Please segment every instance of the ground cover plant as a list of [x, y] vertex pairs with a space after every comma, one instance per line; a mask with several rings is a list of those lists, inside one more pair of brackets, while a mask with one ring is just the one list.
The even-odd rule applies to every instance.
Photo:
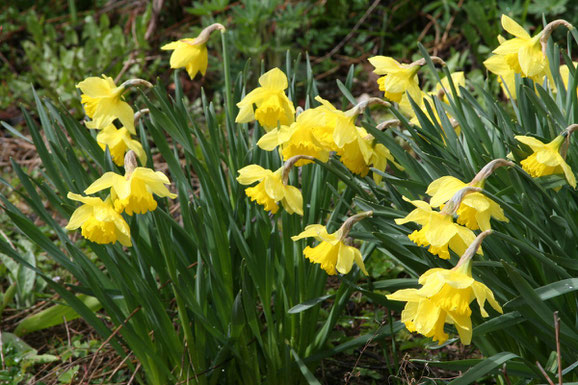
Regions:
[[[430, 56], [420, 44], [421, 58], [408, 65], [382, 55], [368, 58], [378, 76], [379, 95], [361, 98], [353, 96], [354, 69], [338, 87], [344, 98], [339, 109], [320, 94], [309, 58], [286, 55], [283, 66], [262, 69], [254, 83], [249, 68], [233, 73], [229, 59], [233, 33], [220, 24], [211, 24], [196, 36], [168, 42], [163, 46], [175, 71], [172, 96], [161, 81], [88, 76], [77, 85], [87, 119], [79, 122], [64, 107], [34, 94], [39, 125], [26, 110], [23, 114], [42, 163], [42, 173], [30, 176], [17, 162], [11, 163], [21, 187], [2, 179], [51, 231], [43, 233], [27, 214], [2, 193], [2, 208], [16, 229], [75, 278], [74, 285], [59, 285], [8, 238], [0, 238], [0, 252], [20, 264], [13, 275], [36, 274], [66, 302], [21, 322], [10, 339], [50, 325], [46, 319], [83, 317], [126, 362], [130, 371], [143, 383], [316, 383], [324, 359], [348, 350], [380, 344], [388, 382], [410, 382], [402, 370], [400, 335], [404, 333], [420, 348], [436, 349], [451, 345], [475, 345], [483, 357], [449, 361], [428, 361], [428, 365], [461, 373], [454, 379], [437, 379], [457, 384], [480, 382], [525, 383], [577, 381], [576, 243], [575, 140], [577, 105], [575, 66], [571, 59], [578, 35], [568, 22], [554, 21], [533, 37], [505, 14], [500, 20], [505, 32], [497, 49], [484, 62], [488, 70], [498, 75], [505, 100], [492, 94], [490, 81], [475, 87], [462, 72], [451, 73], [442, 57]], [[385, 312], [379, 328], [355, 337], [336, 339], [335, 333], [354, 295], [360, 295]], [[179, 70], [194, 80], [209, 72], [220, 73], [224, 84], [222, 106], [201, 94], [201, 110], [191, 110], [185, 102]], [[375, 280], [371, 274], [372, 260], [385, 257], [404, 269], [399, 277]], [[561, 48], [549, 36], [555, 28], [569, 32]], [[221, 46], [222, 66], [208, 66], [210, 56]], [[328, 293], [328, 276], [337, 276], [336, 289]], [[425, 71], [432, 80], [430, 90], [419, 79]], [[354, 383], [351, 372], [343, 381]], [[19, 131], [3, 123], [16, 136]]]

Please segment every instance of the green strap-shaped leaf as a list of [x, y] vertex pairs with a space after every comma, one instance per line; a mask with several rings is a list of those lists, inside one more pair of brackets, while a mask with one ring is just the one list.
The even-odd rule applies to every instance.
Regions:
[[[14, 335], [21, 336], [36, 331], [41, 330], [67, 322], [79, 318], [80, 316], [72, 307], [62, 304], [56, 304], [38, 313], [25, 318], [20, 322], [14, 331]], [[80, 295], [78, 297], [91, 311], [98, 311], [102, 306], [97, 298]]]
[[449, 385], [467, 385], [473, 383], [478, 380], [482, 377], [486, 375], [491, 373], [498, 368], [504, 363], [510, 360], [516, 358], [520, 358], [517, 355], [509, 352], [501, 352], [482, 361], [468, 370], [463, 376], [449, 383]]
[[309, 385], [321, 385], [321, 384], [314, 376], [309, 369], [301, 359], [294, 349], [291, 348], [291, 353], [293, 357], [297, 363], [300, 370], [307, 381]]

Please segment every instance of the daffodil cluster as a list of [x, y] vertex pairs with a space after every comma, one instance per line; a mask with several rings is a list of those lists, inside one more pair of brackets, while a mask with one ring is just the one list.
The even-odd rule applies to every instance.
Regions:
[[[108, 196], [104, 199], [68, 193], [69, 199], [82, 202], [81, 206], [74, 211], [66, 228], [70, 230], [81, 228], [84, 237], [96, 243], [105, 244], [119, 242], [125, 246], [131, 246], [130, 229], [122, 215], [144, 214], [157, 208], [157, 202], [153, 196], [175, 198], [176, 194], [171, 193], [167, 187], [171, 183], [164, 173], [144, 167], [137, 167], [136, 156], [144, 166], [147, 160], [146, 154], [141, 143], [131, 137], [136, 134], [135, 121], [145, 110], [139, 111], [136, 116], [133, 109], [123, 98], [128, 87], [140, 85], [152, 88], [150, 83], [141, 79], [132, 79], [117, 86], [112, 78], [102, 74], [102, 78], [89, 77], [76, 85], [82, 92], [81, 99], [86, 115], [90, 120], [85, 123], [88, 128], [100, 130], [95, 139], [103, 150], [109, 149], [111, 157], [115, 164], [125, 168], [124, 175], [108, 171], [84, 190], [85, 194], [94, 194], [103, 190], [109, 190]], [[206, 72], [208, 60], [206, 44], [212, 32], [216, 30], [225, 31], [225, 27], [217, 23], [206, 28], [194, 39], [186, 38], [163, 45], [162, 50], [173, 50], [170, 60], [171, 68], [185, 68], [192, 79], [199, 71], [203, 76]], [[290, 209], [301, 212], [300, 194], [296, 194], [294, 189], [287, 189], [286, 198], [279, 199], [286, 201]], [[273, 195], [278, 193], [275, 185]]]
[[[426, 192], [431, 198], [429, 202], [417, 200], [411, 201], [403, 197], [417, 208], [404, 217], [396, 219], [396, 224], [404, 224], [410, 222], [414, 222], [421, 225], [421, 229], [415, 231], [408, 236], [410, 240], [420, 246], [428, 246], [428, 251], [444, 259], [450, 259], [450, 249], [459, 255], [463, 254], [475, 238], [474, 230], [491, 230], [490, 219], [494, 218], [501, 221], [509, 222], [500, 206], [481, 192], [488, 177], [493, 173], [496, 168], [504, 166], [513, 166], [513, 163], [502, 159], [497, 159], [487, 164], [468, 185], [453, 176], [445, 176], [437, 179], [430, 184]], [[454, 215], [457, 215], [457, 223], [454, 222]], [[432, 208], [442, 208], [439, 212]]]
[[[125, 167], [125, 176], [110, 172], [106, 173], [87, 188], [84, 193], [89, 195], [110, 188], [110, 194], [103, 200], [97, 197], [84, 196], [73, 193], [68, 194], [69, 199], [79, 201], [84, 204], [74, 211], [66, 228], [70, 230], [81, 228], [84, 237], [94, 242], [102, 244], [119, 242], [125, 246], [131, 246], [129, 227], [121, 214], [143, 213], [156, 209], [157, 203], [153, 196], [176, 198], [175, 194], [170, 193], [166, 186], [171, 183], [164, 174], [145, 167], [137, 167], [137, 156], [142, 164], [146, 163], [146, 155], [141, 144], [130, 136], [136, 134], [134, 122], [135, 118], [132, 107], [121, 97], [128, 86], [138, 85], [153, 86], [149, 83], [140, 79], [130, 80], [117, 87], [111, 78], [103, 75], [103, 78], [89, 77], [76, 86], [82, 90], [81, 100], [87, 116], [92, 119], [85, 124], [88, 128], [100, 130], [95, 139], [104, 150], [108, 147], [114, 164]], [[117, 128], [114, 123], [117, 119], [123, 127]]]
[[66, 228], [70, 230], [81, 228], [84, 237], [96, 243], [105, 244], [119, 242], [125, 246], [131, 246], [130, 233], [129, 227], [121, 214], [125, 213], [131, 216], [135, 213], [142, 214], [156, 209], [157, 203], [153, 196], [175, 198], [176, 194], [171, 193], [166, 186], [171, 183], [164, 173], [143, 167], [136, 167], [136, 160], [133, 152], [128, 152], [126, 163], [126, 172], [124, 176], [111, 172], [107, 172], [85, 189], [84, 193], [89, 195], [104, 190], [110, 189], [110, 193], [104, 201], [97, 197], [90, 197], [72, 193], [67, 194], [69, 199], [79, 201], [84, 204], [74, 211]]

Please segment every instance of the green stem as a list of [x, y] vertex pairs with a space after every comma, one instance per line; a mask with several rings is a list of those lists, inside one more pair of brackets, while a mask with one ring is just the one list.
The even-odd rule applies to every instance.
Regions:
[[234, 116], [233, 115], [232, 104], [232, 96], [230, 76], [229, 68], [229, 61], [228, 52], [225, 33], [223, 32], [221, 36], [223, 55], [223, 69], [225, 80], [225, 89], [226, 91], [225, 98], [227, 106], [227, 111], [230, 117]]

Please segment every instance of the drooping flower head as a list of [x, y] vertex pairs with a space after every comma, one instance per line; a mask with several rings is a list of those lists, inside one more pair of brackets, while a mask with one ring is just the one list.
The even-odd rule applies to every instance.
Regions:
[[96, 139], [100, 147], [104, 150], [108, 146], [113, 162], [119, 166], [123, 166], [125, 155], [128, 150], [133, 150], [141, 162], [141, 164], [145, 164], [147, 159], [146, 154], [142, 146], [138, 141], [133, 139], [128, 131], [125, 127], [118, 129], [112, 124], [110, 124], [98, 133]]
[[314, 99], [322, 105], [312, 110], [320, 114], [319, 123], [315, 126], [314, 134], [317, 139], [323, 146], [332, 151], [342, 151], [345, 145], [356, 141], [359, 137], [358, 129], [355, 124], [356, 119], [370, 104], [380, 104], [384, 106], [390, 107], [390, 104], [378, 98], [370, 98], [359, 103], [352, 108], [344, 112], [335, 108], [329, 101], [318, 96]]
[[140, 79], [132, 79], [117, 87], [112, 78], [102, 75], [102, 78], [94, 77], [90, 77], [77, 84], [76, 87], [82, 91], [81, 102], [84, 106], [86, 115], [93, 120], [90, 128], [103, 129], [111, 124], [114, 120], [118, 118], [123, 126], [126, 127], [131, 134], [136, 134], [134, 123], [134, 112], [128, 103], [122, 100], [122, 94], [128, 86], [139, 84], [152, 87], [150, 83]]
[[[426, 63], [424, 58], [409, 64], [401, 64], [391, 57], [381, 56], [376, 56], [368, 59], [370, 63], [375, 67], [374, 73], [385, 76], [379, 78], [377, 81], [380, 90], [384, 92], [385, 98], [391, 101], [399, 103], [404, 95], [408, 93], [414, 100], [418, 98], [421, 91], [419, 86], [419, 82], [417, 77], [417, 73], [421, 67]], [[432, 56], [431, 59], [434, 63], [445, 65], [445, 62], [438, 57]]]
[[377, 82], [380, 90], [384, 92], [386, 99], [395, 102], [400, 102], [403, 95], [407, 92], [415, 99], [420, 91], [417, 74], [421, 66], [413, 64], [401, 64], [391, 57], [381, 56], [376, 56], [368, 59], [371, 64], [375, 67], [374, 73], [385, 76], [380, 77]]
[[[433, 211], [428, 203], [423, 201], [417, 200], [411, 201], [404, 197], [404, 200], [408, 201], [414, 205], [416, 209], [409, 213], [406, 217], [395, 219], [396, 224], [404, 224], [410, 222], [414, 222], [422, 226], [421, 230], [416, 230], [407, 237], [419, 246], [429, 246], [428, 251], [433, 254], [438, 256], [443, 259], [450, 259], [449, 248], [459, 255], [464, 253], [467, 248], [475, 238], [473, 231], [463, 226], [461, 226], [453, 222], [452, 212], [446, 208], [441, 212]], [[455, 207], [460, 204], [452, 203]]]
[[[261, 148], [267, 151], [272, 151], [279, 145], [284, 162], [297, 155], [306, 155], [311, 156], [324, 162], [328, 160], [330, 150], [326, 148], [315, 136], [315, 130], [319, 123], [319, 119], [323, 118], [319, 112], [313, 109], [309, 109], [298, 115], [296, 121], [289, 126], [284, 125], [279, 128], [275, 128], [261, 137], [257, 144]], [[305, 159], [301, 159], [294, 165], [299, 167], [313, 161]]]
[[[368, 174], [370, 166], [382, 172], [386, 169], [388, 160], [394, 164], [398, 169], [403, 170], [403, 167], [396, 163], [389, 150], [383, 145], [376, 142], [374, 137], [368, 133], [363, 127], [356, 127], [356, 132], [355, 139], [351, 142], [344, 145], [343, 148], [339, 148], [336, 153], [340, 156], [340, 161], [353, 173], [364, 177]], [[380, 183], [382, 179], [381, 175], [377, 173], [373, 173], [373, 178], [376, 184]]]
[[[281, 202], [286, 211], [290, 214], [296, 213], [303, 216], [303, 198], [300, 190], [293, 186], [287, 185], [284, 173], [286, 172], [287, 166], [285, 165], [274, 172], [257, 165], [253, 164], [238, 170], [239, 174], [237, 181], [243, 185], [249, 185], [255, 182], [259, 182], [256, 186], [245, 189], [246, 195], [254, 201], [263, 206], [265, 210], [275, 214], [279, 207], [277, 202]], [[289, 168], [293, 165], [288, 165]], [[290, 160], [285, 164], [292, 161]]]
[[174, 69], [181, 68], [185, 68], [191, 79], [193, 79], [199, 71], [204, 76], [206, 72], [208, 64], [208, 54], [206, 44], [212, 32], [216, 30], [225, 31], [225, 27], [220, 24], [216, 23], [205, 28], [196, 38], [186, 38], [166, 44], [161, 47], [162, 50], [173, 50], [170, 59], [170, 67]]
[[246, 123], [256, 119], [268, 132], [279, 125], [291, 125], [295, 118], [295, 109], [292, 103], [285, 94], [284, 90], [288, 88], [288, 83], [286, 75], [278, 68], [273, 68], [259, 78], [259, 84], [262, 86], [255, 89], [245, 96], [237, 105], [240, 110], [236, 118], [235, 122], [240, 123]]
[[[471, 192], [463, 198], [456, 212], [458, 223], [467, 227], [472, 230], [476, 230], [480, 229], [483, 231], [491, 229], [490, 220], [492, 217], [500, 221], [509, 222], [499, 204], [479, 192]], [[467, 184], [452, 176], [445, 176], [437, 179], [428, 186], [426, 193], [431, 196], [430, 203], [431, 207], [437, 208], [442, 206], [461, 190], [469, 186], [483, 188], [486, 178], [494, 171], [496, 167], [505, 166], [511, 166], [514, 164], [501, 158], [488, 163], [471, 182]]]
[[[498, 81], [504, 94], [509, 98], [510, 96], [515, 100], [517, 97], [517, 91], [515, 85], [515, 80], [516, 70], [508, 63], [517, 61], [517, 54], [513, 54], [511, 55], [493, 55], [491, 56], [483, 62], [484, 66], [491, 72], [498, 76]], [[539, 75], [533, 78], [534, 82], [541, 83], [541, 78]], [[498, 39], [500, 43], [505, 41], [504, 37], [498, 36]], [[515, 56], [515, 59], [511, 59]]]
[[557, 136], [552, 142], [546, 144], [533, 137], [525, 136], [515, 136], [515, 139], [531, 148], [533, 152], [529, 157], [521, 161], [522, 168], [534, 178], [554, 174], [563, 174], [571, 187], [576, 188], [576, 179], [572, 170], [560, 153], [560, 147], [564, 141], [567, 133]]
[[337, 153], [340, 157], [340, 161], [353, 173], [365, 177], [368, 173], [374, 153], [372, 143], [374, 137], [370, 137], [365, 129], [361, 127], [355, 127], [354, 136], [354, 140], [348, 143], [345, 143], [342, 148], [338, 148]]
[[513, 99], [517, 97], [515, 86], [515, 75], [520, 73], [520, 76], [530, 78], [536, 83], [541, 83], [545, 76], [551, 77], [548, 60], [545, 51], [547, 42], [553, 30], [559, 26], [564, 25], [569, 29], [573, 29], [572, 25], [564, 20], [559, 19], [547, 24], [543, 31], [534, 36], [530, 36], [526, 30], [513, 20], [506, 15], [502, 15], [501, 21], [503, 29], [513, 35], [513, 39], [506, 39], [501, 36], [497, 36], [500, 44], [493, 52], [495, 54], [483, 62], [489, 71], [499, 76], [499, 81], [507, 96], [506, 86]]
[[69, 192], [67, 197], [72, 200], [78, 201], [84, 203], [73, 212], [66, 229], [73, 230], [80, 228], [83, 236], [88, 239], [96, 243], [103, 244], [114, 243], [118, 241], [123, 245], [128, 247], [132, 245], [130, 237], [130, 229], [128, 225], [121, 215], [113, 208], [110, 197], [103, 201], [99, 198], [95, 197], [87, 197]]
[[368, 274], [365, 268], [360, 250], [352, 246], [345, 245], [344, 241], [354, 223], [374, 214], [371, 211], [358, 214], [348, 219], [338, 231], [328, 234], [326, 227], [318, 224], [308, 225], [303, 232], [298, 235], [292, 237], [293, 241], [311, 237], [321, 241], [317, 246], [313, 247], [307, 246], [304, 250], [304, 256], [313, 263], [318, 263], [322, 269], [326, 271], [328, 275], [336, 275], [338, 272], [342, 274], [347, 274], [355, 263], [366, 276]]
[[423, 286], [418, 289], [403, 289], [387, 296], [388, 299], [407, 302], [401, 316], [401, 320], [410, 332], [417, 332], [438, 342], [440, 345], [447, 340], [449, 336], [444, 330], [444, 323], [454, 324], [458, 332], [462, 343], [466, 345], [470, 344], [472, 337], [472, 328], [470, 303], [476, 298], [482, 317], [489, 317], [484, 307], [486, 300], [497, 312], [503, 312], [492, 291], [484, 284], [475, 280], [472, 276], [471, 269], [471, 259], [482, 239], [491, 232], [487, 231], [478, 236], [454, 268], [450, 270], [439, 268], [429, 269], [417, 281]]
[[127, 155], [125, 162], [125, 168], [126, 172], [125, 176], [120, 175], [113, 172], [107, 172], [88, 187], [85, 191], [86, 194], [92, 194], [110, 187], [111, 191], [111, 196], [115, 209], [119, 212], [125, 212], [129, 215], [133, 215], [133, 213], [142, 214], [156, 209], [157, 203], [152, 194], [154, 194], [160, 197], [167, 197], [174, 199], [177, 195], [170, 192], [166, 186], [171, 183], [164, 173], [143, 167], [134, 167], [136, 160], [134, 160], [134, 155]]
[[514, 73], [518, 73], [525, 77], [536, 78], [540, 78], [546, 75], [548, 64], [547, 57], [543, 54], [540, 40], [544, 32], [539, 33], [533, 37], [528, 34], [521, 26], [512, 19], [506, 15], [502, 15], [501, 21], [503, 29], [516, 37], [503, 41], [500, 44], [492, 53], [505, 56], [505, 60]]

